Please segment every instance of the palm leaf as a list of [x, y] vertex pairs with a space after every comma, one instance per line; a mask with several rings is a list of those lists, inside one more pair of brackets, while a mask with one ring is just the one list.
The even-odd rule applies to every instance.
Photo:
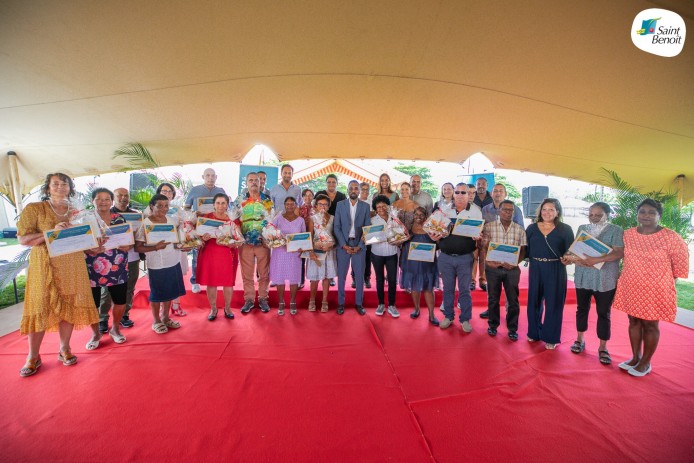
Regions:
[[129, 143], [117, 149], [113, 155], [113, 160], [120, 157], [125, 159], [129, 166], [122, 171], [140, 169], [148, 169], [160, 167], [159, 163], [156, 158], [152, 155], [146, 147], [139, 143]]

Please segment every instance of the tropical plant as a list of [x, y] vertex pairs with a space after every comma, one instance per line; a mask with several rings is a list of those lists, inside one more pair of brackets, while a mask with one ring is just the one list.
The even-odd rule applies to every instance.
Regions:
[[602, 201], [611, 205], [614, 210], [615, 215], [612, 222], [625, 229], [637, 226], [637, 205], [647, 197], [661, 202], [664, 210], [660, 221], [661, 225], [670, 229], [681, 235], [687, 241], [691, 232], [691, 223], [692, 211], [691, 207], [683, 208], [679, 206], [677, 191], [668, 191], [663, 189], [642, 193], [638, 187], [632, 185], [620, 177], [616, 172], [603, 168], [611, 191], [604, 195], [593, 193], [587, 195], [582, 199], [588, 202]]

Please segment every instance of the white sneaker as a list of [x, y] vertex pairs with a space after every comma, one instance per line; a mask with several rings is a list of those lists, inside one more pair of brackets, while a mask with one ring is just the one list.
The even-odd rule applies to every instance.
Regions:
[[195, 293], [199, 293], [201, 292], [201, 288], [199, 284], [198, 285], [197, 283], [192, 285], [192, 292]]
[[439, 328], [442, 329], [446, 329], [450, 327], [453, 323], [452, 321], [447, 318], [444, 318], [440, 323]]
[[388, 307], [388, 312], [393, 318], [397, 318], [401, 316], [396, 308], [396, 307], [391, 305], [391, 306]]
[[376, 315], [379, 316], [383, 316], [383, 315], [385, 311], [385, 305], [383, 304], [379, 304], [375, 312]]
[[472, 327], [469, 321], [463, 321], [461, 325], [462, 331], [469, 333], [472, 331]]

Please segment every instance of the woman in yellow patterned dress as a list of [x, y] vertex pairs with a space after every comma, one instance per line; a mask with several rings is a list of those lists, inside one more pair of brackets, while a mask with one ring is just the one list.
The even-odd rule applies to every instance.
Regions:
[[83, 252], [78, 252], [52, 258], [48, 254], [44, 239], [43, 232], [56, 228], [60, 229], [69, 228], [68, 213], [68, 199], [75, 195], [74, 182], [65, 173], [48, 174], [41, 189], [41, 202], [28, 204], [22, 213], [18, 222], [19, 242], [26, 246], [31, 246], [23, 312], [21, 323], [20, 332], [28, 335], [29, 353], [26, 363], [20, 371], [20, 376], [30, 376], [36, 373], [42, 362], [39, 354], [40, 346], [46, 331], [60, 331], [60, 350], [57, 359], [67, 366], [74, 365], [78, 358], [71, 353], [70, 342], [73, 327], [81, 328], [98, 322], [98, 314], [95, 310]]

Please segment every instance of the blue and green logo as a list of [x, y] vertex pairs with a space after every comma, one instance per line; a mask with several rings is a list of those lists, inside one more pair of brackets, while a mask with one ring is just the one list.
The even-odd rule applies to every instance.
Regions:
[[639, 35], [645, 35], [654, 34], [657, 22], [660, 18], [651, 19], [643, 20], [641, 28], [635, 32]]

